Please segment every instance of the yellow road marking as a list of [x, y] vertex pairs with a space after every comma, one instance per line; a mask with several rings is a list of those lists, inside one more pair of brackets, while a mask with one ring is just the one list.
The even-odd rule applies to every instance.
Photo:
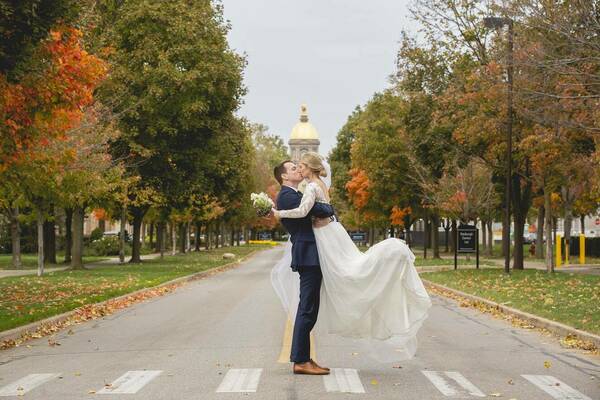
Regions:
[[[292, 340], [293, 332], [293, 324], [289, 316], [287, 317], [282, 343], [282, 346], [278, 361], [278, 363], [290, 363], [290, 356]], [[314, 361], [316, 358], [316, 348], [313, 334], [311, 331], [310, 338], [311, 352], [310, 356]]]

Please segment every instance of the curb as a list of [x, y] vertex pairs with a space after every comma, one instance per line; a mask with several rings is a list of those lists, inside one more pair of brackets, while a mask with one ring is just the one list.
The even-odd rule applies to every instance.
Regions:
[[505, 314], [517, 317], [528, 322], [532, 325], [538, 328], [542, 328], [560, 336], [575, 336], [579, 339], [585, 341], [590, 342], [598, 349], [600, 349], [600, 336], [554, 321], [519, 310], [473, 295], [439, 284], [421, 278], [426, 287], [434, 288], [443, 292], [446, 291], [460, 297], [468, 299], [472, 301], [482, 303], [497, 309], [501, 311]]
[[[233, 268], [248, 260], [264, 249], [259, 250], [254, 250], [238, 260], [213, 268], [177, 278], [160, 284], [155, 286], [144, 288], [96, 303], [90, 303], [58, 315], [57, 315], [22, 326], [11, 329], [0, 333], [0, 351], [3, 350], [1, 346], [3, 342], [29, 337], [32, 338], [37, 338], [45, 336], [49, 336], [49, 334], [43, 334], [33, 337], [39, 328], [45, 325], [59, 323], [68, 319], [76, 314], [81, 307], [92, 306], [101, 306], [116, 301], [171, 285], [185, 283], [219, 273]], [[4, 349], [10, 348], [15, 346], [10, 346]], [[53, 331], [51, 334], [57, 333]], [[24, 341], [30, 340], [26, 338]]]

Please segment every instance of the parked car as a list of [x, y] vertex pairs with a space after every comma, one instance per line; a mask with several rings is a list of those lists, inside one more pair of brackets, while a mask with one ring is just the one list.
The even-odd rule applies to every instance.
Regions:
[[272, 238], [272, 236], [270, 232], [260, 232], [258, 235], [258, 239], [261, 240], [271, 240]]

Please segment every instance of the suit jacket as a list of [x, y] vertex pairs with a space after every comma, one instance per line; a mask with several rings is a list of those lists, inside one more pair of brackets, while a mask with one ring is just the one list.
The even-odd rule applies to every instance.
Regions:
[[[311, 216], [322, 218], [330, 217], [335, 214], [331, 205], [316, 202], [307, 216], [303, 218], [282, 218], [281, 222], [289, 233], [292, 244], [292, 260], [291, 267], [295, 272], [299, 266], [319, 266], [319, 261], [315, 238], [313, 231]], [[292, 188], [283, 185], [277, 197], [276, 205], [278, 210], [287, 210], [296, 208], [301, 204], [302, 195]]]

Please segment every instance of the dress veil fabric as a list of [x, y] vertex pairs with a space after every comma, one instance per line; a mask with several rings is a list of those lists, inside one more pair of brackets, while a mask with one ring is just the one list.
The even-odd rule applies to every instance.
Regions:
[[[348, 338], [360, 354], [366, 354], [379, 361], [390, 362], [413, 358], [417, 348], [417, 333], [427, 316], [431, 301], [414, 266], [415, 257], [410, 249], [402, 240], [391, 238], [378, 243], [363, 253], [355, 245], [343, 226], [338, 222], [332, 222], [324, 227], [314, 229], [323, 278], [321, 290], [321, 302], [315, 334], [317, 341], [326, 334]], [[299, 275], [291, 270], [291, 241], [285, 244], [283, 257], [273, 268], [271, 273], [272, 283], [286, 313], [294, 321], [299, 299]]]

